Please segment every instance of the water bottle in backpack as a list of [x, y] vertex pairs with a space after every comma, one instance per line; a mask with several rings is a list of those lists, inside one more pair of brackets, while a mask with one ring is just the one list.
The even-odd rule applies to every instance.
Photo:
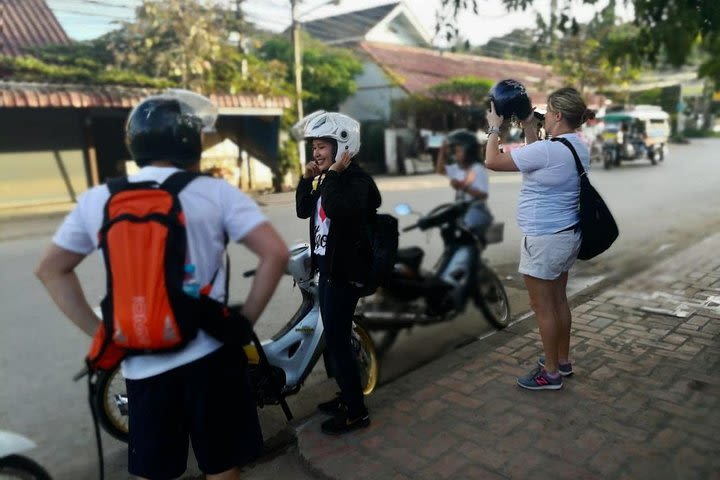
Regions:
[[184, 266], [185, 273], [185, 277], [183, 283], [183, 290], [186, 294], [195, 298], [199, 298], [201, 286], [197, 280], [195, 275], [196, 269], [195, 264], [189, 263]]

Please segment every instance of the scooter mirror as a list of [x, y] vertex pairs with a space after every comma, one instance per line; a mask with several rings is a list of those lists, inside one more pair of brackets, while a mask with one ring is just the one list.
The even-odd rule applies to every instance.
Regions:
[[395, 206], [395, 212], [401, 216], [408, 215], [413, 212], [412, 211], [411, 207], [407, 204], [403, 203], [400, 203]]

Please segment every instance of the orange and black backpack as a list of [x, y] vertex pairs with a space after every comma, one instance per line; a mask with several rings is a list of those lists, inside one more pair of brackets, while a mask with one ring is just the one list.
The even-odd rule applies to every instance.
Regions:
[[110, 196], [104, 208], [104, 219], [99, 234], [99, 245], [103, 253], [107, 275], [107, 294], [101, 303], [103, 322], [93, 341], [88, 358], [91, 367], [112, 368], [126, 354], [151, 353], [180, 349], [196, 336], [199, 327], [197, 320], [201, 302], [183, 291], [187, 250], [186, 222], [178, 196], [184, 187], [200, 175], [185, 171], [174, 172], [163, 182], [129, 182], [127, 176], [108, 180]]

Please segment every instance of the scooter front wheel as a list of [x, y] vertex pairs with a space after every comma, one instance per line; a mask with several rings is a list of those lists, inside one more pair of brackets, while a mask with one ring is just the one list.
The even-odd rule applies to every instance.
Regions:
[[127, 409], [127, 397], [125, 381], [119, 366], [114, 369], [109, 371], [102, 371], [98, 373], [95, 395], [93, 399], [93, 404], [98, 416], [98, 421], [104, 430], [113, 437], [123, 442], [128, 442], [129, 420]]
[[364, 328], [357, 324], [353, 324], [353, 329], [351, 337], [351, 344], [359, 369], [364, 396], [372, 393], [377, 385], [379, 374], [379, 366], [377, 356], [372, 339]]
[[10, 455], [0, 459], [0, 478], [5, 479], [30, 480], [51, 480], [50, 476], [45, 469], [33, 460], [21, 455]]
[[655, 165], [658, 163], [657, 158], [657, 152], [651, 149], [650, 149], [647, 155], [651, 163], [651, 165]]
[[376, 344], [376, 350], [377, 354], [381, 357], [385, 355], [389, 349], [393, 346], [399, 334], [399, 330], [384, 330], [380, 335], [379, 340]]
[[477, 288], [475, 296], [475, 303], [489, 322], [497, 329], [503, 329], [508, 326], [511, 318], [510, 307], [509, 301], [504, 287], [500, 279], [494, 271], [489, 267], [481, 263], [478, 273], [477, 282]]

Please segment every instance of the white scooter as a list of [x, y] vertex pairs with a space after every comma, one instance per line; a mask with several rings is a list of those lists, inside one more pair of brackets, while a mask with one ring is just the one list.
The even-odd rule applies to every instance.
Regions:
[[19, 434], [4, 430], [0, 430], [0, 479], [48, 480], [52, 479], [45, 469], [33, 460], [21, 454], [38, 446], [33, 441]]
[[[261, 407], [271, 404], [280, 405], [289, 421], [292, 415], [284, 399], [298, 392], [324, 351], [325, 342], [318, 297], [317, 274], [312, 270], [310, 245], [305, 242], [292, 247], [286, 273], [292, 276], [302, 296], [301, 304], [288, 323], [271, 338], [260, 342], [261, 349], [253, 349], [248, 356], [250, 384], [255, 393], [257, 405]], [[128, 401], [125, 391], [125, 383], [119, 368], [111, 371], [99, 373], [93, 400], [100, 424], [111, 436], [127, 442], [128, 422]], [[379, 373], [377, 357], [372, 340], [363, 327], [354, 324], [351, 341], [360, 372], [364, 394], [369, 395], [376, 387]], [[251, 276], [255, 271], [248, 271], [243, 276]]]

